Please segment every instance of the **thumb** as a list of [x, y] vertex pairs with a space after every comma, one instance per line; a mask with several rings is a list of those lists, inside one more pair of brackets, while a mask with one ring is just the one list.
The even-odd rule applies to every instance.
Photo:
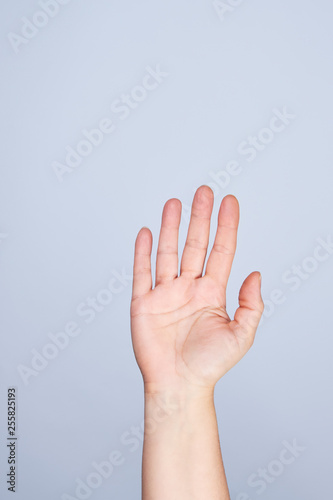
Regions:
[[244, 280], [239, 293], [239, 306], [235, 312], [234, 319], [231, 323], [235, 334], [240, 342], [247, 344], [252, 345], [254, 340], [255, 334], [264, 309], [264, 305], [261, 294], [261, 274], [258, 272], [253, 272]]

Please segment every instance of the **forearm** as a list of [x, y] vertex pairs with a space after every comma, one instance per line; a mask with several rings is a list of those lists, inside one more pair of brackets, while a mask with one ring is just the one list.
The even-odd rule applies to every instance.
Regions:
[[221, 454], [214, 402], [214, 396], [213, 389], [209, 390], [177, 390], [158, 392], [145, 391], [145, 437], [144, 435], [142, 474], [143, 500], [230, 500]]

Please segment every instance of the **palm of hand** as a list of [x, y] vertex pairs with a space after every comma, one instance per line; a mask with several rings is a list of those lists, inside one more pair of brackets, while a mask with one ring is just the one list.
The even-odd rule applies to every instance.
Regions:
[[143, 376], [145, 384], [156, 387], [189, 383], [197, 386], [212, 387], [233, 366], [241, 359], [253, 343], [255, 333], [263, 310], [258, 273], [252, 273], [244, 282], [239, 295], [240, 306], [236, 312], [234, 320], [230, 319], [226, 311], [225, 300], [225, 291], [235, 250], [238, 221], [238, 203], [234, 197], [228, 196], [222, 201], [219, 213], [219, 223], [213, 248], [207, 263], [206, 274], [201, 276], [208, 246], [210, 220], [213, 203], [213, 194], [209, 187], [203, 186], [197, 190], [193, 201], [190, 225], [182, 258], [180, 276], [178, 276], [178, 233], [181, 209], [180, 200], [170, 199], [164, 207], [156, 264], [156, 282], [154, 290], [152, 284], [150, 261], [152, 242], [150, 231], [145, 228], [140, 231], [136, 242], [131, 310], [131, 329], [135, 355]]

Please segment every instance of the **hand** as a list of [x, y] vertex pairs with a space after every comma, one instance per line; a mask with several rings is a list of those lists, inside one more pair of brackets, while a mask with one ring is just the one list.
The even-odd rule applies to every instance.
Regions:
[[239, 306], [232, 321], [226, 312], [226, 288], [236, 248], [239, 213], [238, 200], [230, 194], [222, 200], [218, 216], [218, 226], [213, 247], [208, 259], [204, 277], [203, 272], [209, 239], [210, 223], [214, 200], [213, 190], [204, 185], [197, 189], [193, 200], [189, 227], [178, 277], [178, 236], [181, 213], [181, 202], [177, 199], [169, 199], [164, 205], [156, 262], [156, 282], [153, 290], [151, 270], [152, 235], [150, 230], [144, 227], [139, 231], [135, 244], [132, 299], [131, 304], [131, 328], [134, 353], [142, 374], [146, 391], [158, 391], [164, 388], [186, 387], [213, 388], [218, 380], [244, 356], [253, 343], [255, 335], [264, 307], [261, 295], [261, 277], [259, 272], [251, 273], [245, 280], [239, 292]]

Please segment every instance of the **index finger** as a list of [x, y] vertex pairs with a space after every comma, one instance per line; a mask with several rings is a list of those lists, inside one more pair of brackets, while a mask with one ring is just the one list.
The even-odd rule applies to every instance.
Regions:
[[224, 289], [227, 285], [236, 249], [237, 241], [237, 233], [239, 222], [239, 206], [237, 198], [232, 195], [228, 195], [222, 199], [218, 216], [218, 226], [213, 246], [207, 262], [205, 274], [210, 276], [222, 286]]

